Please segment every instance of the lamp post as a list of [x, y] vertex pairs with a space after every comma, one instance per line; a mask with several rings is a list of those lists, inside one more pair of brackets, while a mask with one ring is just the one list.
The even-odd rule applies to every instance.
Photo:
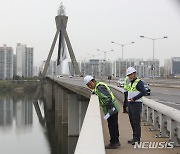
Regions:
[[[97, 69], [97, 63], [94, 61], [97, 61], [93, 59], [95, 58], [93, 57], [101, 55], [99, 54], [95, 54], [97, 55], [86, 53], [91, 56], [92, 56], [93, 60], [90, 60], [93, 62], [89, 64], [93, 67], [91, 67], [92, 69], [92, 75], [95, 76], [98, 74], [96, 73], [97, 71], [96, 67]], [[98, 65], [99, 65], [99, 64], [98, 63]]]
[[[101, 74], [101, 81], [102, 79], [103, 74], [105, 75], [105, 66], [103, 68], [103, 65], [105, 65], [106, 58], [106, 53], [109, 52], [113, 51], [115, 50], [102, 51], [98, 49], [96, 50], [104, 53], [104, 63], [102, 61]], [[104, 69], [104, 73], [103, 73], [103, 69]]]
[[93, 60], [95, 56], [99, 56], [101, 54], [95, 54], [97, 55], [86, 53], [91, 56], [92, 56]]
[[122, 47], [122, 61], [123, 59], [123, 50], [124, 46], [129, 45], [134, 43], [136, 42], [132, 42], [124, 44], [117, 43], [113, 41], [111, 41], [111, 43], [119, 45]]
[[[134, 43], [136, 42], [132, 42], [124, 44], [117, 43], [113, 41], [111, 41], [111, 43], [119, 45], [122, 47], [122, 62], [123, 60], [124, 56], [123, 58], [123, 51], [124, 53], [123, 49], [124, 51], [124, 46], [129, 45]], [[120, 75], [120, 61], [119, 63], [119, 77]]]
[[109, 52], [114, 51], [114, 50], [102, 51], [98, 49], [96, 50], [104, 53], [104, 61], [106, 61], [106, 53]]
[[154, 56], [155, 48], [155, 41], [161, 39], [165, 39], [169, 37], [166, 36], [158, 38], [153, 38], [142, 36], [139, 37], [143, 38], [148, 39], [153, 41], [153, 60], [151, 68], [152, 72], [153, 85], [154, 85], [154, 81], [155, 71]]

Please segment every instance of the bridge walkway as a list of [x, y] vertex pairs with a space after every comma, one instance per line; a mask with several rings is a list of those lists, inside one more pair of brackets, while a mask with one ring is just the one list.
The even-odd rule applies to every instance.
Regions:
[[[132, 132], [131, 127], [129, 121], [128, 114], [121, 113], [123, 108], [122, 103], [119, 102], [120, 107], [119, 118], [119, 125], [120, 137], [121, 147], [120, 147], [117, 149], [106, 149], [106, 154], [180, 154], [180, 147], [169, 148], [165, 148], [161, 149], [157, 148], [149, 149], [151, 148], [134, 148], [134, 146], [127, 143], [127, 139], [128, 140], [132, 138]], [[149, 142], [147, 141], [156, 142], [168, 142], [168, 138], [155, 138], [155, 136], [158, 132], [159, 131], [155, 131], [153, 132], [148, 130], [149, 126], [144, 126], [144, 123], [146, 122], [141, 122], [142, 133], [142, 137], [141, 141], [144, 142]], [[103, 126], [104, 142], [106, 146], [109, 142], [109, 134], [107, 124], [103, 117], [103, 113], [101, 111], [102, 122]]]

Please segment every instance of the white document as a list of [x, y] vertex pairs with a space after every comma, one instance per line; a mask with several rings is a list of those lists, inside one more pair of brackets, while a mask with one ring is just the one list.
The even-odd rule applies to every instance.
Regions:
[[130, 99], [136, 96], [141, 92], [137, 91], [139, 92], [129, 92], [128, 90], [128, 99]]
[[110, 114], [108, 112], [104, 117], [105, 121], [106, 120], [110, 117]]

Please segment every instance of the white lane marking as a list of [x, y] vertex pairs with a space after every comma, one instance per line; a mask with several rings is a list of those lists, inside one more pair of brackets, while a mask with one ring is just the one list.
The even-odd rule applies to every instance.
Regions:
[[154, 98], [155, 101], [166, 104], [175, 105], [179, 106], [180, 104], [173, 102], [169, 102], [161, 100], [156, 100], [158, 99], [155, 100]]

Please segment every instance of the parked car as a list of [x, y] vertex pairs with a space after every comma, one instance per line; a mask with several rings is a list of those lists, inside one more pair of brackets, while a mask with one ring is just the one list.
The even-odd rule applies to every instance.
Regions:
[[151, 94], [151, 90], [148, 83], [147, 83], [143, 81], [144, 83], [144, 85], [146, 92], [145, 96], [146, 95], [150, 95]]
[[124, 80], [125, 79], [121, 78], [117, 81], [117, 87], [124, 87]]

